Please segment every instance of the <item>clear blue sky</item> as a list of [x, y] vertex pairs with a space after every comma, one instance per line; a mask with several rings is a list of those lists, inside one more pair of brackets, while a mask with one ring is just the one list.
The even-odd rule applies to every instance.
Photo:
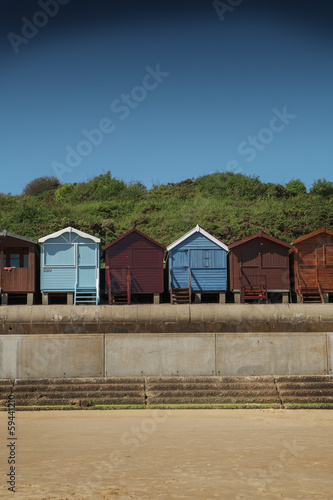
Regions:
[[80, 182], [110, 170], [113, 176], [127, 182], [140, 180], [149, 188], [154, 183], [175, 182], [219, 171], [232, 170], [259, 177], [264, 182], [284, 183], [293, 178], [300, 178], [309, 187], [315, 179], [324, 178], [333, 181], [332, 160], [333, 118], [333, 7], [330, 1], [227, 0], [215, 8], [213, 2], [204, 0], [139, 2], [64, 0], [0, 0], [1, 11], [0, 30], [1, 77], [0, 82], [0, 157], [1, 171], [0, 192], [20, 194], [27, 183], [38, 177], [58, 175], [63, 183]]

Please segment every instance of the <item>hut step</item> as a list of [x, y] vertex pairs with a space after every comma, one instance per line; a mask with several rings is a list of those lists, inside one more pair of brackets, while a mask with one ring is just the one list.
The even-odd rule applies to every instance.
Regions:
[[173, 288], [171, 291], [172, 297], [172, 301], [173, 303], [184, 304], [189, 304], [191, 301], [191, 295], [190, 288]]
[[96, 305], [98, 303], [96, 291], [86, 290], [88, 291], [76, 291], [75, 294], [75, 305], [82, 304], [92, 304]]

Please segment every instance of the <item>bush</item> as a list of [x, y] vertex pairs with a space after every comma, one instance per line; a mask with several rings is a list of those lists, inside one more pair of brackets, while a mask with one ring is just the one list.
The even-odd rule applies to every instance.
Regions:
[[324, 197], [329, 197], [333, 196], [333, 183], [330, 181], [325, 180], [327, 179], [319, 179], [313, 182], [310, 190], [310, 194], [316, 195]]
[[306, 187], [302, 181], [298, 179], [292, 179], [292, 180], [285, 184], [285, 186], [289, 194], [292, 196], [302, 195], [307, 193]]
[[60, 186], [60, 181], [55, 177], [46, 176], [40, 177], [35, 179], [26, 185], [22, 193], [23, 195], [32, 196], [36, 196], [44, 193], [48, 191], [55, 190]]

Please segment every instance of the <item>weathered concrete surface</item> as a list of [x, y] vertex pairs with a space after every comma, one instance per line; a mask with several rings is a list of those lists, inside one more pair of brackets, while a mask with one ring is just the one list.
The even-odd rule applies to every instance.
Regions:
[[226, 376], [255, 375], [332, 375], [333, 344], [332, 340], [333, 334], [296, 332], [280, 333], [184, 333], [172, 334], [158, 333], [138, 334], [103, 334], [9, 335], [0, 335], [0, 379], [67, 378], [75, 377], [168, 376], [203, 376], [222, 375]]
[[176, 335], [162, 334], [111, 334], [106, 336], [105, 357], [105, 366], [106, 376], [166, 376], [215, 375], [215, 334], [180, 334]]
[[152, 377], [148, 377], [145, 384], [147, 399], [147, 405], [160, 404], [229, 404], [242, 403], [257, 404], [267, 403], [277, 405], [281, 404], [274, 380], [271, 376], [256, 377], [166, 377], [160, 378]]
[[327, 374], [327, 355], [326, 334], [296, 333], [280, 333], [265, 334], [217, 334], [216, 367], [218, 375], [265, 375], [269, 374], [286, 375]]
[[103, 376], [104, 369], [103, 360], [104, 343], [102, 335], [58, 335], [54, 336], [22, 335], [0, 336], [0, 378], [41, 378], [64, 377], [96, 377]]
[[22, 380], [8, 380], [0, 382], [0, 406], [6, 406], [9, 394], [13, 393], [17, 407], [28, 406], [36, 406], [41, 408], [48, 406], [91, 407], [102, 405], [137, 405], [148, 408], [154, 405], [195, 405], [204, 404], [208, 405], [233, 404], [267, 405], [277, 407], [306, 403], [319, 403], [330, 408], [333, 403], [333, 378], [329, 376], [256, 376], [218, 377], [214, 376], [202, 377], [134, 377], [80, 378], [65, 378]]
[[125, 377], [127, 378], [110, 378], [64, 378], [24, 380], [15, 380], [14, 390], [16, 406], [43, 406], [47, 405], [56, 406], [62, 405], [69, 406], [95, 406], [100, 404], [107, 405], [126, 405], [128, 404], [145, 405], [145, 379], [141, 377], [137, 378]]
[[329, 376], [280, 376], [275, 378], [277, 389], [280, 397], [284, 404], [293, 403], [333, 403], [333, 378]]
[[44, 306], [1, 306], [0, 311], [0, 334], [41, 334], [120, 333], [143, 333], [250, 332], [333, 332], [333, 304], [274, 304], [268, 305], [246, 304], [194, 304], [190, 305], [150, 304], [141, 305], [121, 306], [83, 306], [54, 305]]
[[326, 335], [327, 341], [327, 350], [328, 354], [327, 359], [327, 373], [331, 374], [332, 376], [333, 372], [333, 333], [330, 333]]

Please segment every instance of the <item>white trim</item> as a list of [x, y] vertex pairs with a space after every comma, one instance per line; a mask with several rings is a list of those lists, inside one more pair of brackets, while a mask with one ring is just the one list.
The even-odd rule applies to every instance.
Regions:
[[167, 245], [167, 250], [168, 252], [175, 247], [187, 239], [195, 233], [198, 232], [202, 234], [227, 252], [228, 252], [228, 247], [223, 243], [211, 235], [203, 229], [198, 225], [196, 225], [193, 229], [184, 235], [168, 246]]
[[72, 227], [68, 227], [59, 231], [46, 236], [39, 239], [38, 241], [41, 243], [45, 242], [49, 239], [56, 238], [63, 235], [65, 233], [74, 233], [84, 238], [90, 239], [96, 243], [100, 243], [100, 239], [86, 233], [78, 230]]

